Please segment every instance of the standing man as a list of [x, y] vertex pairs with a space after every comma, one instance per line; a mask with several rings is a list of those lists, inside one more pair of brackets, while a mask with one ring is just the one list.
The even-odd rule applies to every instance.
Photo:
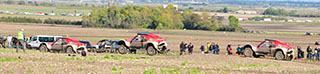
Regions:
[[310, 45], [308, 46], [306, 52], [307, 50], [307, 59], [311, 60], [312, 58], [312, 49]]
[[314, 54], [315, 58], [314, 56], [315, 60], [319, 60], [319, 53], [318, 55], [319, 51], [318, 53], [319, 48], [317, 47], [315, 47], [314, 50]]
[[298, 53], [298, 58], [304, 58], [304, 52], [299, 45], [298, 47], [297, 45]]
[[0, 47], [5, 48], [6, 48], [5, 44], [6, 42], [6, 38], [5, 37], [0, 35]]
[[[22, 29], [18, 32], [17, 37], [18, 41], [16, 45], [17, 46], [16, 49], [17, 54], [18, 52], [18, 51], [22, 45], [22, 48], [25, 54], [26, 45], [25, 42], [25, 36], [24, 29]], [[20, 45], [21, 45], [21, 46], [20, 47]]]
[[11, 48], [13, 46], [11, 44], [12, 40], [12, 36], [10, 35], [8, 35], [7, 39], [8, 43], [8, 47]]
[[180, 45], [180, 55], [183, 55], [185, 51], [185, 47], [186, 49], [185, 44], [183, 40]]
[[208, 41], [207, 43], [207, 47], [205, 52], [206, 54], [211, 52], [209, 52], [210, 46], [211, 45]]
[[188, 50], [190, 56], [191, 55], [193, 51], [194, 45], [190, 42], [188, 46]]
[[219, 46], [217, 42], [215, 45], [215, 54], [219, 54]]
[[214, 54], [214, 47], [213, 49], [214, 42], [212, 42], [209, 49], [210, 53], [210, 54]]

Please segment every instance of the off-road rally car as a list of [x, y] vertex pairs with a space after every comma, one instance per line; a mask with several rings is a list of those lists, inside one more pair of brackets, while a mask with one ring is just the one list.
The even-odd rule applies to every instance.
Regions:
[[[99, 41], [98, 42], [96, 46], [95, 44], [95, 46], [88, 49], [88, 51], [91, 52], [98, 52], [96, 53], [100, 52], [104, 52], [115, 53], [118, 52], [115, 50], [119, 48], [118, 42], [120, 41], [116, 40], [112, 40], [104, 39]], [[84, 43], [83, 41], [82, 43]], [[88, 48], [88, 46], [86, 47]]]
[[81, 41], [71, 38], [58, 38], [57, 40], [52, 43], [48, 43], [48, 45], [40, 45], [40, 51], [45, 52], [55, 52], [55, 51], [68, 53], [69, 54], [78, 53], [85, 54], [87, 53], [87, 49], [85, 44], [80, 42]]
[[266, 39], [259, 44], [260, 45], [248, 44], [244, 45], [242, 51], [243, 49], [243, 53], [245, 57], [258, 57], [267, 55], [271, 55], [271, 56], [275, 57], [276, 60], [293, 60], [294, 58], [294, 49], [286, 43], [283, 42], [278, 40], [268, 39]]
[[27, 42], [26, 47], [30, 49], [34, 48], [39, 49], [41, 45], [46, 45], [47, 47], [48, 43], [52, 43], [53, 42], [57, 39], [63, 37], [61, 36], [55, 36], [41, 35], [36, 35], [32, 37], [31, 37], [29, 42]]
[[143, 50], [145, 49], [148, 55], [154, 55], [158, 53], [166, 53], [171, 50], [167, 48], [168, 44], [166, 43], [166, 39], [163, 38], [151, 33], [138, 33], [137, 35], [132, 38], [123, 40], [120, 40], [118, 43], [118, 45], [120, 45], [119, 49], [118, 47], [118, 51], [120, 54], [124, 54], [128, 52], [128, 51], [136, 53], [137, 49], [141, 49]]

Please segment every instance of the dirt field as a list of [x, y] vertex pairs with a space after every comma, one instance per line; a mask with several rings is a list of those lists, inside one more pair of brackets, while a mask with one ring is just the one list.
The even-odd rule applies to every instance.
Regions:
[[[157, 73], [163, 74], [164, 73], [188, 73], [203, 74], [207, 73], [212, 74], [222, 73], [229, 74], [239, 74], [237, 73], [245, 74], [268, 73], [268, 74], [281, 73], [320, 73], [319, 62], [302, 60], [288, 61], [279, 61], [269, 57], [263, 58], [247, 58], [239, 56], [229, 56], [225, 55], [225, 48], [228, 43], [232, 44], [234, 49], [239, 44], [252, 43], [257, 44], [264, 39], [267, 38], [277, 39], [289, 43], [292, 47], [301, 46], [304, 50], [307, 45], [313, 45], [314, 42], [320, 39], [320, 36], [307, 36], [295, 34], [261, 34], [230, 32], [195, 31], [189, 30], [185, 31], [179, 30], [164, 30], [158, 31], [142, 29], [122, 29], [90, 28], [81, 28], [81, 26], [61, 25], [26, 24], [8, 23], [0, 23], [0, 35], [16, 34], [23, 27], [28, 36], [35, 35], [60, 35], [72, 37], [81, 40], [88, 40], [94, 44], [101, 39], [112, 39], [117, 40], [131, 37], [140, 32], [151, 32], [168, 39], [169, 48], [173, 50], [170, 54], [164, 55], [148, 56], [144, 54], [128, 54], [124, 55], [104, 53], [89, 53], [89, 57], [72, 57], [62, 53], [41, 53], [36, 50], [28, 50], [27, 53], [17, 53], [12, 49], [0, 49], [0, 65], [2, 65], [0, 72], [5, 73], [30, 73], [34, 74], [45, 73], [67, 73], [86, 74], [90, 73], [97, 74], [105, 74], [122, 73], [126, 74]], [[198, 54], [199, 46], [207, 43], [208, 42], [216, 42], [220, 44], [221, 55], [208, 55]], [[195, 55], [177, 56], [178, 45], [182, 41], [193, 42], [195, 45]], [[284, 28], [290, 30], [293, 28]], [[303, 27], [294, 27], [297, 28], [305, 28]], [[319, 25], [314, 27], [320, 27]]]
[[313, 32], [320, 33], [320, 28], [319, 30], [320, 26], [318, 25], [295, 25], [279, 24], [251, 24], [243, 23], [241, 24], [244, 28], [245, 27], [250, 30], [261, 31], [265, 31], [280, 32], [304, 32], [302, 33], [309, 32]]

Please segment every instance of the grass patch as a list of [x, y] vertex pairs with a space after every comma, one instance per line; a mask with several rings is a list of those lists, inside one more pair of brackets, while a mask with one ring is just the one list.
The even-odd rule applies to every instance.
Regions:
[[31, 67], [28, 67], [28, 71], [26, 71], [30, 73], [34, 71], [33, 70]]
[[188, 62], [186, 61], [185, 61], [180, 65], [182, 66], [186, 66]]
[[150, 68], [152, 69], [148, 69], [143, 72], [143, 74], [156, 74], [156, 69], [154, 68]]
[[83, 71], [85, 69], [83, 68], [78, 68], [77, 71]]
[[54, 69], [54, 66], [48, 66], [48, 69]]
[[178, 53], [168, 53], [166, 54], [159, 54], [157, 55], [164, 56], [180, 56], [180, 54]]
[[14, 58], [2, 58], [1, 57], [0, 62], [23, 62], [27, 60], [23, 60]]
[[107, 59], [120, 60], [126, 59], [135, 60], [144, 59], [148, 59], [145, 57], [142, 58], [140, 57], [126, 56], [115, 56], [105, 55], [104, 58]]
[[6, 74], [13, 74], [13, 72], [9, 72]]
[[121, 67], [120, 66], [120, 70], [123, 70], [125, 68]]
[[281, 64], [274, 64], [274, 66], [279, 67], [281, 67]]
[[162, 74], [207, 74], [207, 72], [203, 72], [203, 71], [197, 69], [184, 71], [182, 69], [178, 68], [174, 69], [160, 68], [160, 73], [158, 69], [157, 71], [155, 68], [151, 68], [146, 70], [142, 73], [145, 74], [159, 74], [157, 73]]
[[83, 61], [98, 61], [99, 59], [91, 57], [88, 58], [84, 57], [86, 58], [74, 57], [69, 57], [65, 58], [62, 59], [66, 60], [70, 60]]
[[239, 69], [240, 67], [247, 68], [249, 70], [251, 70], [253, 68], [265, 67], [269, 67], [271, 65], [267, 64], [249, 64], [239, 63], [241, 64], [227, 66], [221, 67], [223, 69], [235, 69], [233, 68]]
[[117, 68], [116, 67], [112, 67], [112, 71], [117, 71]]

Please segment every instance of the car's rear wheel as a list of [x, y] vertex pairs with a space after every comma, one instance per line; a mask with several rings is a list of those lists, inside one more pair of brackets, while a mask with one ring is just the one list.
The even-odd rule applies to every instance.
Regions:
[[67, 47], [66, 52], [66, 53], [71, 54], [76, 53], [74, 52], [72, 47]]
[[46, 45], [41, 45], [39, 49], [40, 49], [40, 52], [47, 52], [48, 51], [48, 47], [47, 49]]
[[122, 54], [126, 54], [127, 52], [127, 47], [123, 46], [125, 45], [120, 45], [120, 47], [118, 49], [119, 53]]
[[284, 60], [285, 58], [285, 56], [282, 51], [277, 51], [275, 55], [275, 59], [278, 60]]
[[290, 61], [294, 60], [294, 57], [293, 56], [289, 56], [285, 59], [288, 61]]
[[147, 50], [147, 54], [151, 56], [155, 55], [156, 53], [156, 49], [152, 46], [148, 46]]
[[243, 53], [245, 57], [253, 57], [253, 52], [251, 48], [248, 47], [244, 49], [244, 53]]

